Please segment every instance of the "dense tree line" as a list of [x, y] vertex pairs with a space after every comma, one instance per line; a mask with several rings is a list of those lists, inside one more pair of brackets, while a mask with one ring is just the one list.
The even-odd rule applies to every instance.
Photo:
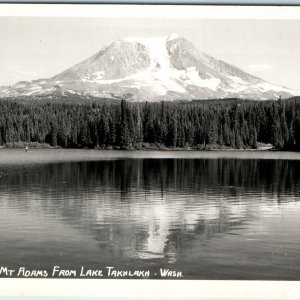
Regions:
[[38, 142], [62, 147], [115, 148], [139, 148], [151, 145], [170, 148], [187, 148], [204, 149], [226, 147], [241, 149], [242, 148], [257, 148], [258, 143], [269, 143], [278, 149], [300, 150], [300, 98], [294, 98], [289, 100], [267, 101], [228, 101], [224, 100], [214, 101], [199, 101], [191, 103], [171, 103], [167, 102], [153, 103], [133, 103], [123, 100], [118, 103], [96, 102], [88, 102], [84, 104], [57, 103], [22, 102], [7, 100], [0, 100], [0, 145]]

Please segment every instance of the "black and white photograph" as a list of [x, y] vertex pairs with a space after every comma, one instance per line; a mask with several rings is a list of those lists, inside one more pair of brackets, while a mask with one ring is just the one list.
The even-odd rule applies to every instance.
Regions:
[[[0, 278], [102, 279], [199, 280], [256, 280], [300, 281], [300, 12], [298, 8], [256, 8], [257, 14], [246, 15], [252, 8], [224, 8], [224, 13], [214, 14], [219, 8], [200, 6], [94, 5], [94, 15], [61, 14], [57, 5], [57, 15], [21, 14], [22, 9], [30, 11], [30, 5], [11, 5], [16, 11], [6, 9], [8, 13], [0, 15]], [[285, 11], [293, 12], [291, 18]]]

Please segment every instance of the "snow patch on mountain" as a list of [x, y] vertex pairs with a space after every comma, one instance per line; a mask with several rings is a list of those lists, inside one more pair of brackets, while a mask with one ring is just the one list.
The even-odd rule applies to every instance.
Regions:
[[39, 92], [43, 89], [42, 88], [41, 86], [34, 86], [30, 87], [30, 90], [26, 93], [24, 94], [28, 96], [29, 96]]
[[197, 71], [195, 67], [190, 67], [185, 71], [181, 71], [179, 72], [183, 74], [180, 76], [183, 80], [184, 85], [194, 85], [199, 87], [203, 87], [216, 91], [218, 87], [221, 82], [221, 80], [217, 78], [215, 78], [210, 75], [211, 78], [207, 79], [202, 79]]
[[284, 87], [271, 84], [267, 82], [262, 82], [258, 84], [257, 83], [256, 87], [264, 92], [270, 91], [281, 92], [293, 93], [295, 95], [300, 95], [300, 91], [294, 91], [290, 89]]
[[150, 69], [161, 68], [168, 68], [170, 65], [170, 61], [166, 46], [166, 41], [168, 37], [159, 37], [145, 38], [141, 38], [131, 37], [133, 38], [129, 38], [123, 39], [123, 41], [133, 43], [138, 43], [143, 45], [149, 50], [150, 62]]
[[80, 79], [84, 82], [93, 82], [97, 83], [102, 81], [101, 80], [105, 77], [105, 71], [99, 71], [95, 72], [89, 75], [84, 76]]

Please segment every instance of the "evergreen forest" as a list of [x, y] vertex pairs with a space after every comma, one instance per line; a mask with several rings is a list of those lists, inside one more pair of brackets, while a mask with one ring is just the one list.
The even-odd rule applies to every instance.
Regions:
[[72, 148], [129, 149], [197, 149], [201, 150], [218, 149], [256, 149], [260, 143], [272, 145], [275, 150], [300, 150], [300, 97], [294, 97], [290, 99], [271, 101], [253, 101], [233, 99], [184, 102], [129, 102], [125, 100], [115, 101], [88, 101], [84, 103], [60, 102], [20, 101], [16, 99], [0, 99], [0, 146], [5, 147], [35, 143], [39, 145], [48, 145], [53, 147]]

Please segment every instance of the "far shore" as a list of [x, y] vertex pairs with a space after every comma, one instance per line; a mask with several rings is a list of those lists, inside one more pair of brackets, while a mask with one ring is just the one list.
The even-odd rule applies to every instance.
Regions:
[[22, 142], [18, 142], [14, 143], [9, 143], [5, 145], [0, 145], [0, 149], [57, 149], [94, 150], [109, 151], [113, 150], [120, 151], [268, 151], [279, 151], [273, 148], [273, 145], [269, 144], [259, 143], [257, 144], [257, 148], [234, 148], [225, 146], [215, 145], [203, 145], [203, 144], [195, 146], [179, 147], [167, 147], [162, 144], [156, 144], [142, 143], [130, 146], [121, 147], [117, 146], [98, 146], [94, 148], [86, 148], [88, 147], [81, 148], [79, 147], [75, 148], [61, 147], [57, 146], [55, 147], [45, 143], [31, 142], [32, 143]]
[[208, 151], [186, 150], [174, 151], [176, 150], [167, 150], [163, 151], [153, 150], [134, 150], [130, 151], [126, 150], [106, 150], [84, 149], [28, 149], [27, 153], [24, 149], [14, 149], [2, 148], [0, 151], [0, 165], [10, 165], [31, 164], [50, 163], [96, 161], [108, 160], [125, 159], [272, 159], [295, 160], [300, 160], [300, 152], [273, 151], [245, 150]]

